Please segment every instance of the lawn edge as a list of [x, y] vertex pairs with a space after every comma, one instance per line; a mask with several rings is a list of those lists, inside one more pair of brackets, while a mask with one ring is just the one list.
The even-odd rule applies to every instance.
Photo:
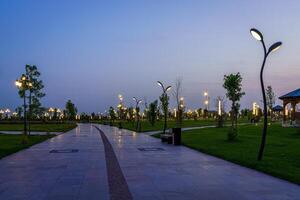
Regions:
[[[204, 154], [218, 158], [228, 162], [236, 164], [242, 167], [248, 168], [272, 177], [275, 178], [291, 183], [298, 185], [300, 185], [300, 182], [298, 182], [280, 175], [271, 172], [266, 170], [262, 170], [254, 167], [250, 165], [248, 165], [242, 162], [237, 161], [239, 160], [234, 160], [228, 159], [220, 155], [216, 155], [214, 154], [201, 149], [198, 149], [188, 145], [183, 142], [182, 141], [182, 146], [184, 146], [195, 151], [200, 152]], [[161, 139], [160, 138], [156, 136], [160, 133], [157, 133], [149, 135], [150, 136], [157, 139]]]

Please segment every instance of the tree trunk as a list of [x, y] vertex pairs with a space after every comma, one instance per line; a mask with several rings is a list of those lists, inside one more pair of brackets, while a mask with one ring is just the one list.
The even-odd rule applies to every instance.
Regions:
[[31, 132], [30, 121], [32, 118], [32, 104], [31, 106], [32, 102], [32, 93], [29, 89], [29, 110], [28, 117], [29, 115], [28, 119], [29, 123], [28, 121], [28, 133], [30, 136]]

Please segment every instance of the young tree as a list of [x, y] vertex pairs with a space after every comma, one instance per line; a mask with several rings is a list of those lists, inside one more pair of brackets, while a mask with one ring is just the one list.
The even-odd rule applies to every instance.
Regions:
[[128, 121], [132, 122], [134, 126], [134, 109], [131, 105], [128, 109]]
[[29, 90], [29, 119], [32, 119], [32, 117], [37, 117], [35, 116], [40, 115], [43, 109], [41, 107], [40, 99], [45, 96], [45, 93], [42, 91], [44, 87], [43, 82], [39, 77], [40, 77], [41, 73], [40, 73], [35, 65], [26, 65], [25, 68], [26, 74], [29, 78], [29, 80], [32, 84], [32, 86]]
[[167, 127], [167, 123], [168, 111], [169, 101], [169, 97], [165, 91], [159, 98], [161, 103], [161, 107], [164, 115], [164, 127], [163, 132], [165, 135], [165, 131]]
[[181, 78], [177, 78], [175, 82], [175, 87], [172, 93], [172, 94], [175, 99], [177, 107], [176, 114], [176, 127], [178, 127], [180, 128], [182, 124], [183, 111], [182, 108], [183, 108], [181, 100], [182, 92], [182, 80]]
[[117, 115], [116, 117], [116, 113], [113, 107], [111, 106], [109, 109], [109, 114], [111, 122], [111, 126], [114, 121], [115, 119], [116, 121]]
[[242, 96], [245, 95], [245, 92], [242, 92], [242, 78], [240, 74], [241, 73], [238, 73], [234, 74], [224, 75], [224, 81], [223, 86], [226, 90], [226, 94], [227, 98], [231, 101], [231, 128], [228, 134], [228, 138], [229, 140], [233, 140], [236, 139], [237, 135], [237, 118], [240, 105], [239, 102]]
[[72, 104], [71, 100], [68, 100], [66, 104], [66, 114], [68, 119], [70, 120], [74, 120], [76, 119], [77, 109], [73, 103]]
[[159, 111], [158, 110], [158, 102], [156, 99], [155, 101], [149, 104], [149, 108], [147, 114], [148, 121], [149, 121], [152, 126], [154, 126], [156, 121], [157, 116]]
[[57, 120], [58, 118], [58, 109], [56, 108], [54, 108], [53, 116], [53, 120]]
[[23, 107], [19, 106], [15, 109], [15, 111], [17, 114], [18, 119], [21, 119], [23, 111]]
[[267, 106], [269, 110], [271, 116], [272, 118], [272, 109], [275, 103], [276, 96], [275, 95], [271, 86], [267, 86], [266, 91], [266, 96]]

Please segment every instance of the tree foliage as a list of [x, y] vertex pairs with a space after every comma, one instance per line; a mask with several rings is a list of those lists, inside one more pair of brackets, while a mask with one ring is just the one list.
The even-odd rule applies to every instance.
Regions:
[[231, 129], [228, 135], [228, 139], [230, 140], [234, 140], [237, 136], [237, 118], [240, 106], [239, 102], [242, 96], [246, 94], [242, 90], [242, 78], [240, 74], [241, 73], [237, 73], [235, 74], [224, 75], [224, 81], [223, 86], [226, 90], [226, 96], [231, 102], [231, 120], [232, 124], [231, 125]]
[[154, 126], [156, 121], [159, 110], [158, 112], [158, 102], [156, 99], [155, 101], [149, 104], [149, 108], [147, 112], [147, 116], [149, 123], [153, 126]]
[[66, 104], [66, 117], [70, 120], [74, 120], [76, 119], [77, 109], [75, 106], [74, 102], [73, 104], [71, 100], [68, 100]]
[[266, 96], [267, 106], [270, 111], [271, 111], [275, 103], [276, 97], [276, 96], [271, 86], [267, 86], [266, 91]]
[[46, 94], [42, 91], [44, 87], [43, 81], [39, 79], [41, 74], [38, 70], [37, 66], [33, 65], [27, 65], [25, 66], [26, 74], [29, 78], [29, 79], [32, 84], [32, 86], [29, 91], [29, 116], [30, 118], [35, 117], [42, 114], [43, 110], [43, 109], [41, 106], [41, 104], [40, 99], [44, 97], [45, 95]]
[[115, 109], [111, 106], [109, 109], [109, 114], [110, 118], [112, 121], [116, 120], [117, 116], [116, 115]]

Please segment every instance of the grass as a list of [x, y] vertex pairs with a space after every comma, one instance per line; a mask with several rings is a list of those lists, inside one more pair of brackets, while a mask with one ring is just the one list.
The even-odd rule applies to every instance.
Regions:
[[50, 138], [56, 136], [54, 135], [33, 135], [28, 137], [28, 143], [26, 144], [22, 144], [22, 140], [23, 136], [21, 135], [16, 135], [0, 134], [0, 158], [2, 158], [6, 156], [14, 153], [21, 150], [29, 147], [33, 145], [44, 141]]
[[184, 145], [199, 151], [242, 165], [261, 171], [274, 176], [288, 180], [297, 184], [300, 184], [300, 131], [295, 128], [283, 128], [278, 124], [274, 124], [269, 126], [266, 146], [264, 156], [262, 161], [257, 161], [257, 154], [261, 139], [262, 126], [248, 125], [240, 126], [238, 130], [238, 138], [236, 141], [232, 142], [227, 141], [227, 134], [228, 128], [210, 128], [186, 131], [182, 135], [182, 141]]
[[[75, 123], [60, 123], [58, 124], [31, 124], [30, 127], [31, 131], [46, 132], [66, 132], [73, 129], [77, 126]], [[24, 126], [22, 125], [24, 124], [0, 124], [0, 131], [23, 131]]]
[[[209, 126], [216, 125], [216, 123], [215, 119], [202, 119], [198, 120], [183, 120], [182, 126], [183, 128], [190, 127], [194, 127]], [[153, 127], [148, 121], [144, 120], [142, 121], [141, 122], [141, 132], [155, 131], [162, 130], [164, 126], [164, 124], [163, 120], [155, 122], [155, 124]], [[132, 131], [136, 131], [136, 123], [125, 121], [127, 122], [122, 122], [122, 125], [124, 129], [127, 129]], [[174, 120], [169, 120], [167, 124], [167, 128], [174, 128], [176, 123]], [[114, 126], [118, 127], [119, 125], [119, 123], [118, 122], [114, 122], [113, 125]], [[243, 123], [247, 121], [245, 120], [240, 120], [239, 123]], [[106, 123], [109, 124], [109, 122]]]
[[[183, 120], [182, 128], [191, 127], [196, 127], [207, 126], [216, 125], [216, 120], [214, 119], [201, 119], [197, 120]], [[162, 130], [164, 125], [164, 124], [163, 120], [157, 121], [153, 127], [147, 120], [143, 120], [142, 122], [141, 120], [141, 132], [145, 132]], [[122, 125], [124, 129], [133, 130], [131, 131], [136, 131], [136, 123], [125, 121], [127, 122], [122, 122]], [[175, 120], [169, 120], [167, 124], [168, 129], [171, 128], [175, 127], [176, 123]], [[245, 123], [249, 121], [246, 119], [239, 119], [239, 123]], [[114, 122], [113, 125], [114, 126], [118, 127], [119, 126], [118, 122]], [[230, 123], [228, 120], [226, 123]], [[109, 124], [109, 122], [106, 123]]]
[[[182, 126], [183, 127], [194, 127], [211, 125], [215, 125], [215, 121], [212, 119], [206, 119], [202, 120], [196, 120], [198, 121], [192, 120], [184, 120]], [[141, 132], [144, 132], [162, 130], [164, 125], [164, 123], [162, 119], [161, 121], [157, 121], [153, 127], [148, 121], [141, 121]], [[136, 131], [136, 123], [130, 122], [122, 122], [122, 125], [124, 129], [126, 129]], [[168, 128], [172, 128], [175, 127], [175, 123], [177, 123], [173, 120], [168, 121], [167, 126]], [[118, 126], [118, 122], [116, 122], [112, 125], [117, 126]]]

